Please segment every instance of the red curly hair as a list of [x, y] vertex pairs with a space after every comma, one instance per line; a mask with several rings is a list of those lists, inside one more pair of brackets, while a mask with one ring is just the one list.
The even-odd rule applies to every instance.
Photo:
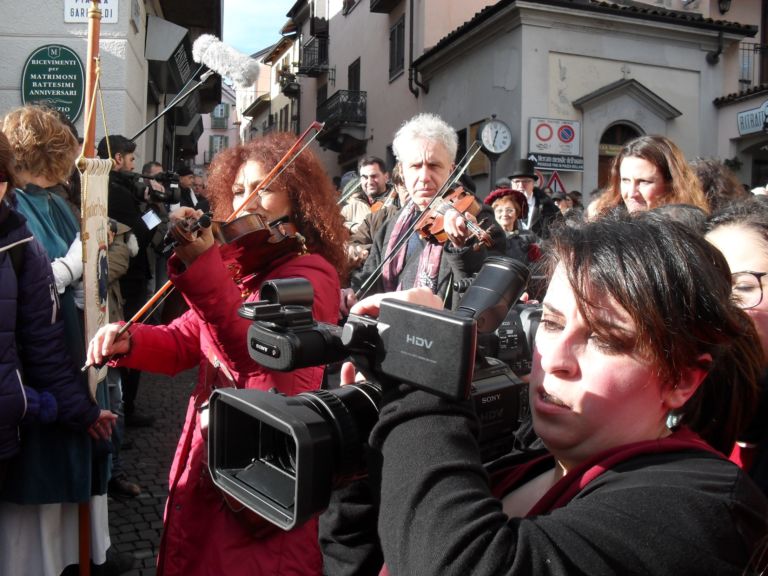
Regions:
[[[304, 237], [309, 251], [324, 256], [336, 269], [342, 282], [346, 279], [348, 268], [347, 257], [344, 247], [349, 234], [337, 203], [337, 194], [335, 188], [315, 154], [306, 149], [295, 160], [274, 182], [288, 191], [293, 217], [293, 222]], [[295, 135], [287, 133], [271, 133], [266, 136], [219, 152], [209, 167], [207, 187], [210, 193], [209, 198], [215, 219], [223, 220], [229, 217], [233, 211], [233, 185], [240, 167], [247, 161], [256, 161], [267, 171], [274, 167], [296, 140]]]

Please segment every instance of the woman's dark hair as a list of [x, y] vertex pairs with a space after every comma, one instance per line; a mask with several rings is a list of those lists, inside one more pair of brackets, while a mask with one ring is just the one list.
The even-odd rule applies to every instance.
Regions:
[[7, 182], [8, 186], [6, 193], [6, 195], [12, 195], [15, 185], [14, 167], [15, 163], [15, 157], [10, 143], [4, 133], [0, 131], [0, 182]]
[[761, 197], [752, 196], [745, 199], [727, 205], [718, 212], [712, 215], [707, 223], [707, 231], [711, 231], [723, 226], [743, 226], [755, 232], [768, 244], [768, 203]]
[[750, 194], [745, 190], [743, 185], [735, 173], [718, 158], [698, 158], [690, 163], [694, 173], [701, 183], [703, 191], [713, 213], [722, 209], [732, 202], [747, 198]]
[[[580, 227], [562, 227], [553, 235], [548, 255], [549, 275], [560, 262], [576, 297], [579, 309], [591, 331], [622, 349], [627, 349], [627, 342], [600, 321], [598, 299], [607, 294], [632, 317], [636, 327], [635, 341], [631, 344], [634, 351], [658, 367], [658, 374], [667, 385], [675, 386], [685, 368], [700, 367], [708, 372], [698, 390], [676, 414], [681, 424], [687, 425], [720, 451], [728, 454], [738, 435], [750, 420], [758, 395], [758, 381], [763, 367], [763, 353], [755, 328], [747, 314], [732, 302], [730, 270], [722, 254], [699, 234], [683, 224], [650, 211], [632, 215], [618, 214], [604, 217]], [[712, 362], [701, 361], [701, 355], [711, 355]]]
[[[306, 240], [306, 245], [310, 252], [321, 254], [335, 267], [342, 282], [346, 277], [348, 262], [344, 247], [349, 234], [337, 203], [337, 192], [319, 160], [310, 150], [304, 150], [295, 160], [275, 181], [277, 185], [285, 187], [288, 191], [295, 225]], [[211, 191], [210, 200], [215, 218], [222, 220], [230, 216], [234, 194], [232, 188], [239, 170], [244, 163], [251, 160], [259, 163], [266, 172], [272, 169], [295, 142], [295, 135], [286, 133], [271, 133], [266, 136], [219, 152], [209, 167], [207, 188]]]
[[689, 204], [667, 204], [653, 209], [653, 212], [666, 216], [673, 220], [687, 225], [700, 234], [705, 234], [707, 227], [707, 215], [704, 211], [697, 207]]
[[657, 167], [667, 186], [667, 192], [662, 203], [675, 203], [692, 204], [709, 213], [710, 209], [700, 183], [693, 173], [685, 158], [684, 154], [676, 144], [664, 136], [656, 135], [646, 135], [634, 139], [624, 145], [612, 163], [609, 184], [604, 194], [600, 196], [597, 206], [598, 212], [603, 215], [622, 203], [620, 166], [623, 160], [630, 157], [644, 159]]

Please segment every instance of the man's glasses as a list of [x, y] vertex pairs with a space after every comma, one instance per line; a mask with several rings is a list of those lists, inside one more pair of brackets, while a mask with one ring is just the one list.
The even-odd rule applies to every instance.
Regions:
[[522, 179], [513, 179], [512, 178], [511, 183], [515, 185], [523, 185], [531, 183], [535, 182], [534, 181], [534, 180], [530, 178], [524, 178]]
[[765, 272], [741, 271], [732, 274], [732, 296], [736, 304], [743, 309], [750, 309], [755, 307], [761, 303], [763, 296], [762, 278], [768, 274]]

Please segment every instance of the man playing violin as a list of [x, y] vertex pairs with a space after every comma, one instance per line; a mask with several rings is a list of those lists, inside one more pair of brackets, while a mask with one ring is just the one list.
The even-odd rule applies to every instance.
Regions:
[[475, 201], [475, 209], [487, 212], [477, 217], [468, 212], [461, 213], [454, 209], [448, 209], [443, 216], [444, 231], [448, 240], [443, 245], [414, 233], [397, 248], [397, 243], [407, 235], [451, 175], [458, 146], [458, 138], [453, 128], [436, 115], [423, 113], [407, 121], [397, 132], [393, 141], [393, 149], [401, 169], [404, 183], [411, 200], [377, 232], [364, 268], [352, 278], [352, 288], [342, 292], [342, 310], [348, 309], [357, 299], [352, 290], [357, 290], [368, 281], [370, 293], [427, 286], [450, 306], [455, 305], [451, 288], [453, 280], [469, 276], [478, 271], [486, 256], [486, 248], [474, 239], [466, 221], [476, 222], [478, 218], [493, 222], [493, 213]]
[[[278, 278], [306, 278], [314, 288], [313, 316], [324, 323], [338, 321], [340, 277], [345, 275], [346, 257], [344, 246], [347, 236], [336, 202], [336, 192], [315, 155], [305, 149], [292, 163], [281, 164], [294, 140], [293, 135], [273, 133], [219, 153], [210, 166], [208, 185], [215, 222], [210, 228], [202, 224], [202, 212], [185, 206], [171, 215], [172, 221], [199, 221], [186, 229], [187, 242], [178, 244], [168, 263], [169, 277], [191, 309], [168, 325], [135, 324], [121, 335], [117, 323], [100, 329], [89, 346], [88, 361], [93, 364], [113, 355], [112, 364], [173, 375], [198, 365], [198, 379], [187, 408], [187, 416], [170, 473], [169, 492], [157, 565], [157, 576], [180, 576], [276, 574], [321, 575], [322, 569], [315, 519], [287, 533], [272, 527], [225, 501], [210, 477], [207, 466], [207, 402], [213, 388], [231, 387], [278, 391], [289, 396], [321, 387], [323, 370], [322, 366], [277, 373], [256, 363], [249, 355], [247, 333], [251, 322], [237, 315], [241, 302], [258, 300], [263, 282]], [[285, 170], [270, 182], [266, 179], [273, 167], [283, 164]], [[218, 223], [240, 208], [245, 215], [226, 224]], [[286, 236], [282, 232], [290, 228], [297, 233]], [[252, 223], [251, 231], [243, 223]]]
[[385, 163], [381, 158], [374, 156], [365, 156], [358, 161], [358, 170], [360, 181], [360, 190], [349, 198], [341, 210], [345, 220], [345, 224], [350, 231], [354, 233], [367, 215], [371, 213], [373, 208], [382, 206], [386, 200], [389, 188], [389, 175]]

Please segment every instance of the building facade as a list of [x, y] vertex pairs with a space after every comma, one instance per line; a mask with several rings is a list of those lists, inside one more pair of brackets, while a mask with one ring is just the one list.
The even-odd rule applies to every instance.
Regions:
[[202, 115], [202, 133], [197, 143], [197, 154], [194, 160], [194, 169], [197, 174], [204, 175], [207, 167], [213, 158], [220, 150], [234, 146], [240, 143], [240, 127], [241, 123], [236, 104], [236, 96], [234, 88], [225, 83], [222, 86], [220, 103], [216, 105], [210, 113]]
[[[102, 13], [100, 39], [100, 82], [104, 106], [103, 114], [97, 102], [96, 141], [105, 136], [104, 121], [110, 134], [121, 134], [130, 138], [143, 130], [149, 122], [165, 110], [182, 88], [195, 86], [200, 73], [191, 53], [192, 42], [202, 33], [221, 35], [223, 16], [221, 0], [201, 0], [190, 7], [180, 0], [99, 0], [98, 5]], [[87, 45], [89, 0], [30, 0], [26, 2], [10, 2], [3, 6], [3, 17], [0, 21], [0, 79], [0, 114], [25, 102], [42, 101], [54, 107], [67, 109], [80, 134], [84, 134], [83, 100]], [[214, 79], [165, 114], [136, 138], [138, 163], [157, 159], [170, 168], [180, 159], [193, 157], [202, 127], [200, 113], [209, 110], [219, 101], [220, 81]], [[63, 71], [62, 63], [76, 62], [73, 71]]]
[[291, 70], [299, 81], [298, 114], [303, 128], [313, 118], [326, 122], [326, 129], [320, 137], [321, 154], [332, 177], [354, 167], [361, 154], [376, 154], [393, 163], [390, 140], [400, 123], [419, 111], [437, 112], [458, 130], [464, 150], [476, 137], [480, 125], [493, 116], [509, 124], [513, 135], [513, 147], [494, 162], [481, 157], [469, 169], [482, 195], [493, 185], [491, 172], [503, 177], [520, 157], [534, 156], [539, 162], [543, 185], [589, 191], [603, 184], [613, 156], [624, 142], [639, 134], [662, 133], [677, 142], [689, 158], [712, 155], [727, 160], [745, 184], [752, 185], [766, 181], [763, 146], [768, 142], [763, 126], [768, 102], [764, 59], [766, 0], [617, 0], [613, 2], [586, 0], [298, 0], [289, 10], [283, 31], [289, 30], [300, 57]]

